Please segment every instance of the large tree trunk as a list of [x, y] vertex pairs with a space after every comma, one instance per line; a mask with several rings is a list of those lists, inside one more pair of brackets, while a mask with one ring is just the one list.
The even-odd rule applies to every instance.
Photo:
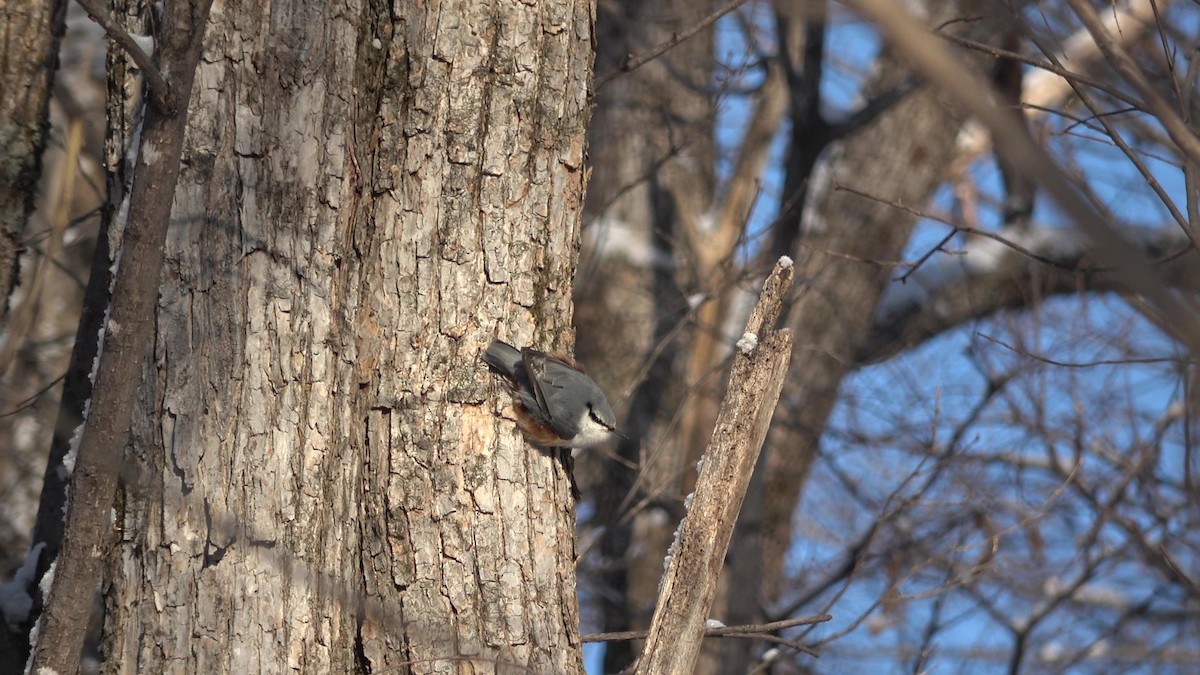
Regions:
[[452, 672], [468, 660], [483, 668], [509, 663], [538, 672], [580, 672], [571, 500], [566, 478], [551, 457], [525, 446], [502, 411], [508, 402], [477, 358], [493, 335], [546, 347], [570, 346], [571, 293], [584, 186], [583, 155], [594, 8], [585, 0], [487, 7], [470, 2], [360, 6], [301, 2], [285, 6], [224, 4], [212, 10], [167, 246], [153, 363], [147, 370], [133, 430], [133, 460], [116, 517], [121, 536], [112, 561], [107, 604], [111, 667], [122, 672]]

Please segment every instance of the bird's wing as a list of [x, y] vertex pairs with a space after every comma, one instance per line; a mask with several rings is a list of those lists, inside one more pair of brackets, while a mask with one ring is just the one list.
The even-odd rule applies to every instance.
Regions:
[[527, 348], [522, 351], [522, 361], [539, 406], [546, 415], [551, 426], [565, 439], [573, 438], [579, 431], [578, 421], [579, 411], [568, 409], [565, 387], [570, 377], [577, 376], [573, 367], [557, 358], [536, 350]]

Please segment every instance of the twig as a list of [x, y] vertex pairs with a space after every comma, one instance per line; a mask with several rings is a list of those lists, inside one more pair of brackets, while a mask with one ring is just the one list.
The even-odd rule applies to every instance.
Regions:
[[[881, 198], [843, 184], [836, 184], [834, 190], [848, 192], [857, 196], [888, 205], [920, 218], [933, 220], [953, 228], [951, 235], [960, 232], [974, 235], [994, 240], [1020, 254], [1044, 264], [1070, 272], [1083, 271], [1079, 266], [1065, 263], [1039, 254], [1023, 246], [996, 233], [964, 225], [957, 224], [945, 219], [899, 203], [895, 201]], [[915, 268], [924, 262], [928, 257], [928, 253], [915, 263], [906, 263]], [[1097, 271], [1097, 267], [1093, 266], [1086, 271]], [[930, 252], [935, 252], [945, 241]]]
[[1109, 62], [1141, 95], [1147, 112], [1156, 118], [1179, 148], [1192, 162], [1200, 162], [1200, 140], [1147, 80], [1122, 45], [1116, 41], [1092, 8], [1080, 0], [1066, 0], [1068, 4], [1092, 36], [1101, 51]]
[[[823, 614], [818, 616], [775, 621], [762, 624], [749, 624], [716, 628], [706, 628], [704, 636], [717, 637], [754, 633], [763, 633], [803, 625], [810, 625], [831, 620], [831, 615]], [[620, 631], [616, 632], [584, 634], [580, 636], [583, 643], [644, 639], [647, 635], [648, 631]]]
[[1194, 363], [1190, 360], [1182, 360], [1178, 358], [1151, 357], [1141, 358], [1106, 359], [1084, 362], [1071, 362], [1055, 360], [1033, 353], [981, 332], [975, 332], [976, 336], [1005, 348], [1013, 352], [1052, 366], [1067, 368], [1086, 368], [1113, 365], [1149, 365], [1167, 363], [1175, 364], [1184, 363]]
[[593, 92], [597, 91], [610, 81], [621, 74], [631, 72], [675, 47], [711, 25], [746, 2], [746, 0], [733, 0], [726, 5], [718, 9], [687, 30], [673, 35], [671, 39], [640, 55], [629, 54], [615, 70], [597, 79], [593, 86]]
[[927, 261], [937, 252], [941, 250], [958, 232], [957, 227], [953, 227], [945, 236], [942, 240], [928, 250], [917, 260], [912, 265], [909, 270], [904, 273], [894, 281], [902, 283], [907, 283], [908, 278], [918, 270]]
[[177, 111], [177, 101], [161, 72], [152, 60], [124, 28], [112, 20], [105, 9], [95, 0], [77, 0], [78, 4], [86, 11], [89, 17], [104, 29], [105, 33], [127, 53], [144, 73], [150, 88], [150, 99], [159, 110], [168, 115], [174, 115]]
[[1058, 76], [1065, 80], [1077, 82], [1102, 92], [1137, 109], [1145, 108], [1143, 102], [1108, 84], [1082, 73], [1070, 70], [1050, 61], [1037, 59], [1020, 53], [996, 47], [970, 39], [944, 33], [941, 37], [960, 46], [987, 54], [997, 58], [1007, 58]]
[[[749, 624], [705, 629], [704, 637], [748, 638], [764, 640], [779, 643], [815, 657], [819, 655], [811, 648], [793, 641], [772, 634], [770, 632], [803, 625], [811, 625], [828, 621], [832, 618], [828, 613], [816, 616], [776, 621], [762, 624]], [[649, 631], [621, 631], [617, 632], [587, 634], [581, 635], [582, 642], [589, 643], [645, 639]]]
[[8, 417], [19, 413], [31, 407], [36, 404], [41, 396], [65, 379], [66, 374], [64, 373], [48, 383], [42, 388], [17, 404], [17, 406], [11, 410], [0, 413], [0, 418]]

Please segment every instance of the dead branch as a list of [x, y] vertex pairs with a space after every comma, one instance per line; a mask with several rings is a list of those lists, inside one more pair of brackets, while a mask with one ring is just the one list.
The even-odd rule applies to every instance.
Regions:
[[791, 354], [792, 334], [775, 327], [791, 289], [794, 271], [790, 260], [782, 258], [769, 277], [751, 315], [734, 361], [729, 387], [708, 447], [692, 502], [669, 554], [669, 565], [661, 584], [657, 606], [636, 672], [644, 674], [693, 672], [728, 544], [787, 372]]

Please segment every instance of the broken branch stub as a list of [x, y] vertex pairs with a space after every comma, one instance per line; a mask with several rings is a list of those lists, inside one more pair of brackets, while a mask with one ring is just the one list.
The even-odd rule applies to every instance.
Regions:
[[768, 277], [735, 353], [729, 386], [704, 458], [695, 493], [672, 548], [648, 635], [636, 671], [640, 675], [668, 675], [694, 671], [725, 554], [786, 375], [791, 354], [792, 338], [790, 331], [775, 328], [792, 287], [794, 271], [790, 259], [782, 258]]

